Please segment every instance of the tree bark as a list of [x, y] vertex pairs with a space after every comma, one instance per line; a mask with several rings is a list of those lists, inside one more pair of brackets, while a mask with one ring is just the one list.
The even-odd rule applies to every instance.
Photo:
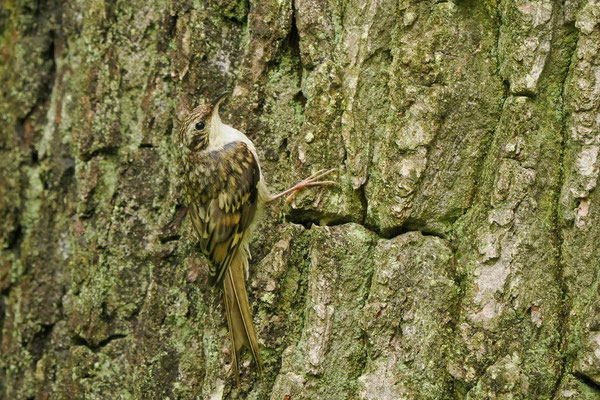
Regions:
[[[232, 399], [600, 399], [600, 192], [596, 189], [600, 164], [600, 3], [596, 0], [426, 0], [209, 0], [205, 1], [5, 0], [0, 7], [0, 399]], [[175, 134], [183, 107], [209, 101], [226, 89], [234, 94], [220, 112], [224, 121], [247, 133], [256, 145], [270, 189], [277, 192], [318, 169], [337, 167], [337, 186], [304, 190], [291, 205], [277, 204], [263, 210], [251, 243], [253, 258], [247, 283], [265, 371], [259, 378], [248, 353], [242, 361], [240, 385], [230, 371], [229, 341], [220, 290], [208, 286], [206, 261], [197, 247], [186, 209]]]

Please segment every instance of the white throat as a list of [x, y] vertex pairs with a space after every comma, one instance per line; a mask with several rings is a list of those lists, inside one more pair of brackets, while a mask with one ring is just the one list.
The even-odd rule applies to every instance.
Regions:
[[209, 151], [222, 149], [226, 144], [237, 141], [244, 142], [249, 148], [258, 162], [259, 159], [255, 147], [249, 138], [245, 134], [234, 128], [222, 122], [219, 115], [218, 110], [214, 111], [210, 124], [209, 141], [208, 149]]

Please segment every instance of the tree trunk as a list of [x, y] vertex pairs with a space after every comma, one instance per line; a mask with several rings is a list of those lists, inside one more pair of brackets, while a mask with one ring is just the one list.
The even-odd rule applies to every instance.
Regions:
[[[0, 398], [13, 399], [411, 399], [600, 399], [600, 192], [596, 189], [600, 164], [600, 3], [596, 0], [458, 0], [442, 2], [431, 0], [199, 0], [127, 1], [105, 0], [4, 0], [0, 12]], [[197, 246], [187, 212], [176, 149], [181, 107], [209, 101], [226, 89], [234, 94], [220, 112], [224, 121], [247, 133], [256, 144], [269, 187], [277, 192], [317, 169], [337, 167], [337, 186], [305, 190], [289, 205], [278, 203], [263, 210], [251, 243], [253, 258], [247, 283], [265, 371], [259, 378], [249, 353], [242, 359], [240, 384], [233, 377], [221, 289], [208, 286], [206, 262]]]

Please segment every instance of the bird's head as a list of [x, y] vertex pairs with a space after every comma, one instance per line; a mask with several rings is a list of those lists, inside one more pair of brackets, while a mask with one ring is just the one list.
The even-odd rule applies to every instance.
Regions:
[[226, 98], [227, 92], [217, 97], [212, 103], [199, 106], [193, 109], [182, 122], [179, 132], [179, 140], [182, 145], [191, 151], [203, 150], [207, 147], [211, 138], [218, 134], [221, 123], [219, 112], [219, 106]]

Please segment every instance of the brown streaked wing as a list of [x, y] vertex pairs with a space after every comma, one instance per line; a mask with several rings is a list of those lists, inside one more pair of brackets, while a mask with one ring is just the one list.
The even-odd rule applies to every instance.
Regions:
[[[210, 198], [199, 195], [193, 196], [194, 200], [190, 210], [193, 224], [199, 237], [200, 244], [204, 253], [211, 261], [210, 276], [210, 283], [215, 284], [221, 281], [233, 256], [240, 246], [243, 236], [253, 220], [256, 213], [258, 197], [258, 185], [260, 174], [257, 162], [252, 153], [244, 142], [234, 142], [226, 145], [222, 150], [212, 153], [208, 156], [219, 164], [211, 178]], [[206, 202], [200, 201], [204, 197]]]

